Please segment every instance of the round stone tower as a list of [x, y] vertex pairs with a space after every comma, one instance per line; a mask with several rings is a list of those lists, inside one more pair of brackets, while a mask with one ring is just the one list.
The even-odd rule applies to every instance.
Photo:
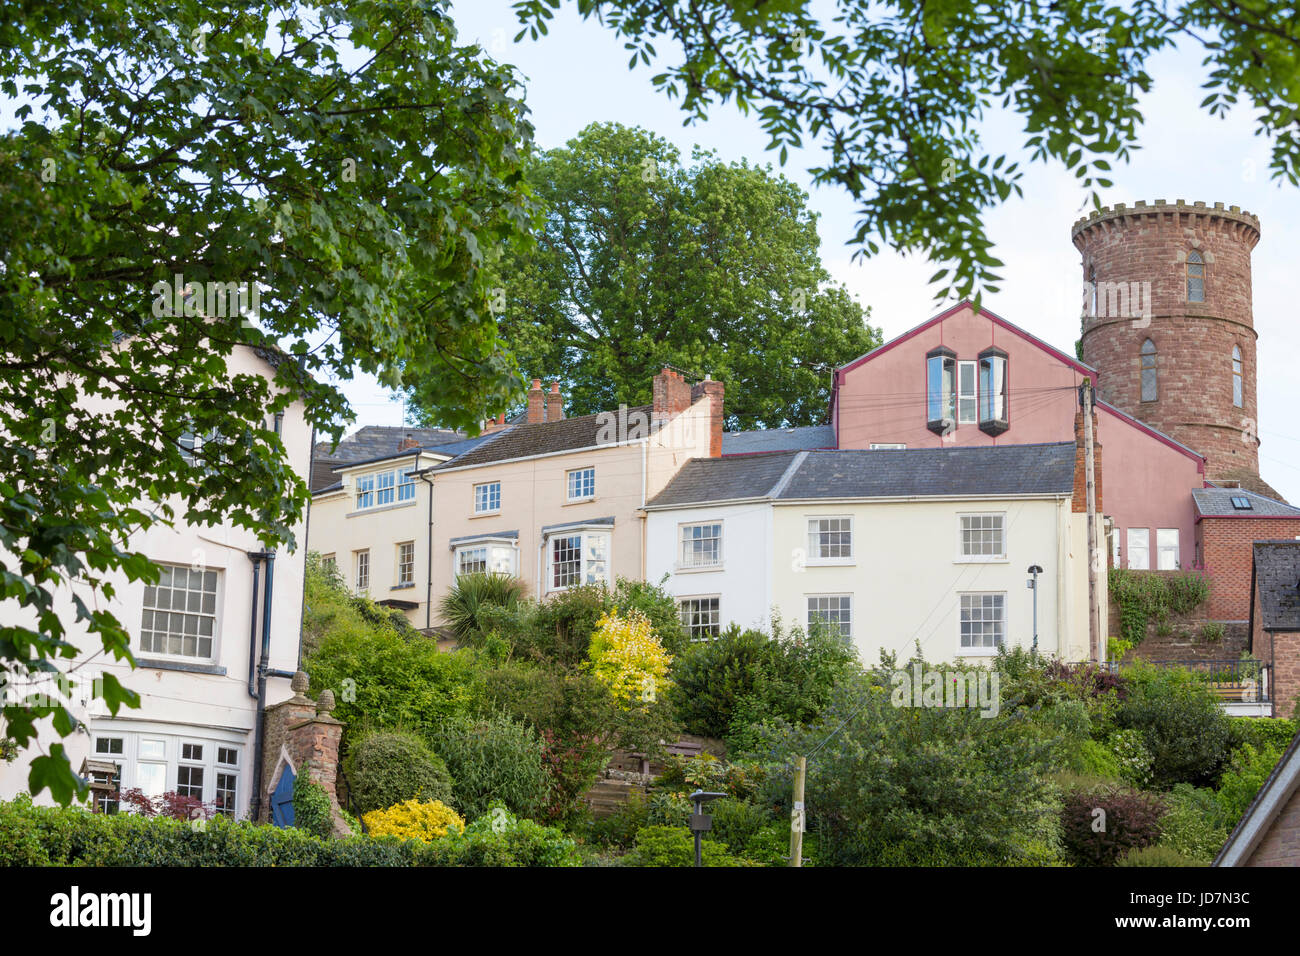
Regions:
[[1104, 208], [1075, 223], [1071, 238], [1081, 253], [1084, 283], [1082, 360], [1097, 369], [1099, 397], [1206, 456], [1208, 478], [1259, 478], [1256, 392], [1256, 333], [1253, 327], [1250, 256], [1261, 235], [1258, 218], [1234, 205], [1158, 201]]

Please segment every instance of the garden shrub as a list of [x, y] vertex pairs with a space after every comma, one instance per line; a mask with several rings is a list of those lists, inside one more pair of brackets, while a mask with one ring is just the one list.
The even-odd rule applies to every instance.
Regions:
[[622, 710], [643, 709], [670, 691], [671, 683], [667, 676], [672, 659], [654, 635], [649, 617], [634, 609], [620, 615], [617, 608], [613, 612], [602, 615], [591, 637], [586, 667], [596, 680], [607, 689], [615, 703]]
[[1171, 849], [1188, 858], [1207, 861], [1212, 860], [1226, 840], [1230, 829], [1216, 793], [1208, 788], [1196, 788], [1186, 784], [1177, 784], [1165, 798], [1169, 808], [1161, 820], [1161, 836], [1158, 845]]
[[1274, 747], [1266, 745], [1259, 750], [1249, 744], [1244, 744], [1233, 752], [1229, 766], [1221, 776], [1217, 797], [1229, 827], [1234, 826], [1245, 812], [1280, 759], [1282, 753]]
[[79, 808], [36, 807], [25, 794], [12, 801], [0, 803], [0, 866], [404, 866], [573, 866], [582, 862], [573, 841], [557, 830], [516, 818], [506, 811], [474, 821], [462, 833], [455, 831], [433, 841], [361, 836], [324, 840], [295, 827], [283, 828], [217, 817], [199, 829], [184, 821], [130, 814], [94, 814]]
[[835, 684], [857, 669], [856, 651], [828, 628], [816, 627], [806, 634], [797, 628], [787, 632], [779, 622], [774, 622], [771, 636], [759, 630], [743, 630], [733, 624], [716, 639], [693, 643], [674, 659], [672, 675], [676, 688], [671, 696], [679, 719], [689, 733], [743, 740], [747, 726], [736, 718], [774, 720], [805, 723], [816, 718], [828, 703]]
[[1154, 845], [1160, 837], [1160, 819], [1167, 807], [1157, 795], [1115, 787], [1066, 793], [1061, 813], [1061, 832], [1063, 846], [1074, 864], [1091, 866], [1109, 866], [1130, 849]]
[[439, 604], [439, 614], [461, 644], [481, 643], [490, 627], [489, 621], [500, 620], [482, 613], [486, 607], [503, 608], [509, 611], [517, 607], [525, 597], [526, 589], [522, 580], [508, 574], [481, 572], [458, 576]]
[[587, 660], [591, 639], [601, 617], [617, 608], [626, 614], [637, 610], [649, 620], [652, 633], [669, 655], [675, 655], [686, 643], [675, 599], [657, 585], [620, 578], [613, 589], [600, 585], [586, 585], [565, 590], [530, 608], [528, 615], [517, 615], [516, 620], [525, 625], [512, 635], [516, 653], [525, 658], [571, 669], [579, 667]]
[[1153, 619], [1165, 625], [1170, 614], [1185, 615], [1191, 613], [1208, 599], [1209, 589], [1207, 580], [1201, 572], [1189, 572], [1173, 575], [1155, 575], [1122, 568], [1111, 568], [1108, 573], [1108, 588], [1111, 599], [1118, 608], [1123, 639], [1138, 644], [1144, 639], [1148, 622]]
[[385, 809], [372, 811], [364, 815], [363, 820], [368, 832], [372, 837], [393, 836], [403, 839], [411, 838], [429, 841], [445, 836], [449, 830], [463, 831], [466, 825], [464, 818], [439, 800], [424, 801], [411, 799]]
[[536, 817], [544, 813], [552, 801], [552, 778], [545, 765], [546, 754], [545, 743], [535, 729], [503, 715], [476, 718], [462, 717], [443, 722], [428, 738], [431, 746], [445, 762], [452, 776], [455, 805], [469, 818], [475, 819], [488, 812], [493, 799], [499, 799], [511, 811], [525, 817]]
[[[636, 835], [634, 848], [624, 859], [625, 865], [641, 867], [692, 867], [695, 861], [694, 838], [688, 829], [664, 826], [649, 826], [641, 829]], [[726, 845], [716, 840], [704, 839], [701, 846], [701, 860], [705, 867], [729, 867], [746, 865], [745, 861], [731, 855]]]
[[1146, 749], [1140, 730], [1118, 730], [1111, 734], [1107, 744], [1107, 749], [1114, 759], [1119, 772], [1118, 777], [1130, 785], [1139, 789], [1149, 786], [1152, 780], [1153, 757]]
[[1119, 867], [1193, 867], [1208, 866], [1207, 862], [1189, 857], [1171, 848], [1161, 845], [1155, 845], [1126, 851], [1114, 864]]
[[1120, 705], [1116, 720], [1122, 728], [1140, 731], [1146, 749], [1152, 757], [1152, 782], [1158, 789], [1168, 789], [1180, 781], [1199, 786], [1212, 783], [1228, 757], [1230, 738], [1228, 721], [1217, 701], [1204, 682], [1185, 669], [1141, 665], [1130, 669], [1130, 694]]
[[321, 838], [329, 838], [333, 831], [333, 821], [330, 800], [324, 788], [310, 779], [310, 763], [306, 762], [299, 768], [294, 780], [292, 799], [294, 811], [294, 827]]
[[370, 812], [384, 809], [414, 798], [453, 804], [453, 782], [445, 763], [432, 749], [425, 738], [415, 733], [391, 730], [370, 732], [349, 746], [344, 765], [351, 801], [363, 817]]
[[1281, 752], [1286, 750], [1298, 734], [1296, 721], [1284, 718], [1238, 717], [1229, 717], [1231, 750], [1235, 750], [1243, 744], [1249, 744], [1258, 749], [1270, 746]]
[[1120, 764], [1114, 752], [1109, 748], [1089, 738], [1081, 744], [1076, 757], [1069, 769], [1085, 775], [1106, 779], [1122, 779], [1122, 774]]

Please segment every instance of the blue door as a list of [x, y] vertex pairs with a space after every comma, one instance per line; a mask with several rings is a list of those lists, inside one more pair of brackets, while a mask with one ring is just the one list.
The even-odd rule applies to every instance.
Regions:
[[271, 809], [272, 823], [279, 827], [291, 827], [294, 823], [293, 795], [295, 775], [291, 767], [286, 764], [271, 798]]

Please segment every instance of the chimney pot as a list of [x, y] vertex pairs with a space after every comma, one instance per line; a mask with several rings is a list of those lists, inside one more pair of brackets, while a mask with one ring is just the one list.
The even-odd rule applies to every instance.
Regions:
[[532, 379], [532, 386], [527, 395], [528, 400], [526, 418], [528, 424], [540, 423], [545, 420], [544, 398], [545, 394], [542, 389], [540, 379]]
[[546, 420], [552, 422], [564, 420], [563, 398], [560, 392], [559, 380], [555, 380], [551, 384], [550, 392], [546, 397]]

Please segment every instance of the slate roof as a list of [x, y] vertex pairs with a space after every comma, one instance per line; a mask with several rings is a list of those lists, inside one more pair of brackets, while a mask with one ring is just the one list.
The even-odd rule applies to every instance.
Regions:
[[828, 425], [785, 428], [777, 428], [726, 433], [722, 434], [722, 456], [764, 452], [822, 449], [832, 449], [836, 447], [836, 438], [834, 428]]
[[1258, 590], [1258, 611], [1263, 628], [1274, 630], [1300, 631], [1300, 541], [1292, 540], [1258, 541], [1253, 544], [1254, 574]]
[[[609, 413], [601, 413], [548, 422], [515, 424], [490, 434], [487, 441], [457, 458], [433, 469], [480, 465], [596, 446], [602, 428], [607, 427]], [[627, 409], [627, 422], [634, 423], [643, 419], [648, 425], [653, 406], [645, 405]]]
[[[1202, 517], [1237, 517], [1248, 518], [1265, 516], [1288, 517], [1300, 518], [1300, 509], [1244, 488], [1220, 488], [1194, 489], [1192, 493], [1198, 514]], [[1251, 500], [1252, 509], [1234, 509], [1231, 501], [1231, 497], [1244, 497]]]
[[955, 447], [897, 450], [842, 450], [787, 452], [716, 459], [695, 459], [687, 463], [665, 489], [647, 504], [649, 508], [749, 498], [772, 498], [776, 500], [925, 496], [1067, 495], [1073, 491], [1075, 446], [1072, 442], [1050, 444]]
[[[340, 456], [314, 458], [312, 468], [312, 493], [319, 493], [338, 489], [342, 483], [336, 471], [342, 467], [379, 462], [395, 458], [407, 458], [418, 452], [427, 452], [440, 455], [455, 457], [473, 449], [490, 439], [494, 433], [483, 434], [472, 438], [467, 438], [444, 429], [403, 429], [403, 439], [407, 433], [418, 440], [422, 433], [432, 433], [435, 438], [443, 434], [458, 435], [458, 440], [446, 443], [438, 443], [414, 447], [399, 451], [394, 450], [369, 458], [338, 457]], [[340, 443], [339, 450], [343, 450], [348, 439]], [[317, 448], [328, 447], [328, 443], [318, 443]], [[357, 448], [349, 448], [349, 454], [356, 454]], [[359, 447], [364, 448], [374, 443], [369, 442]]]

